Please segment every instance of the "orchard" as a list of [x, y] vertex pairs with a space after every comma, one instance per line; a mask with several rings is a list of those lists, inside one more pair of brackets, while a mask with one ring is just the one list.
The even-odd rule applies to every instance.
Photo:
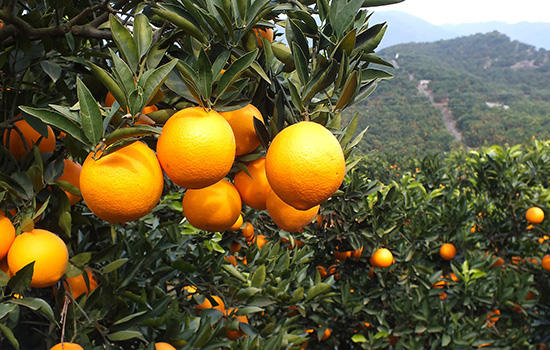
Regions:
[[349, 115], [347, 107], [366, 100], [393, 65], [374, 55], [386, 29], [386, 23], [371, 23], [370, 16], [375, 8], [402, 0], [348, 0], [289, 1], [249, 0], [99, 1], [7, 0], [0, 11], [0, 103], [2, 141], [0, 148], [0, 349], [158, 349], [547, 349], [550, 342], [550, 226], [546, 217], [550, 195], [550, 142], [534, 140], [529, 145], [463, 150], [417, 160], [398, 172], [384, 158], [353, 152], [368, 130], [357, 130], [358, 116]]

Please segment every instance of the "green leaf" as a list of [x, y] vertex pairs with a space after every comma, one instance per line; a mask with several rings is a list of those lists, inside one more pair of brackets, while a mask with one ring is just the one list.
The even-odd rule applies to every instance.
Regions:
[[100, 141], [103, 135], [103, 122], [100, 110], [92, 94], [80, 79], [81, 78], [77, 78], [77, 91], [80, 108], [80, 115], [82, 123], [82, 127], [86, 136], [91, 143], [95, 145]]
[[388, 79], [393, 78], [393, 75], [383, 70], [373, 69], [367, 69], [361, 71], [361, 82], [365, 82], [370, 81], [376, 79]]
[[94, 74], [101, 82], [113, 96], [123, 109], [124, 110], [127, 108], [128, 104], [126, 96], [123, 91], [115, 80], [110, 74], [100, 67], [92, 63], [88, 63], [89, 66]]
[[286, 33], [286, 38], [288, 43], [297, 44], [300, 48], [306, 59], [309, 60], [310, 56], [309, 48], [307, 40], [305, 36], [299, 27], [293, 19], [288, 19], [287, 24], [285, 28], [286, 30], [285, 35]]
[[4, 318], [5, 316], [14, 311], [18, 308], [17, 307], [15, 304], [4, 303], [0, 303], [0, 320]]
[[367, 340], [364, 335], [360, 334], [356, 334], [352, 336], [351, 340], [355, 343], [362, 343], [367, 342]]
[[6, 326], [5, 325], [0, 323], [0, 329], [6, 338], [16, 350], [18, 350], [21, 348], [20, 347], [19, 343], [11, 329]]
[[447, 346], [449, 345], [451, 341], [451, 337], [449, 335], [445, 334], [442, 335], [441, 344], [443, 346]]
[[296, 68], [297, 73], [299, 78], [302, 85], [306, 85], [309, 80], [309, 71], [307, 61], [305, 56], [299, 45], [293, 41], [292, 46], [292, 51]]
[[216, 58], [216, 59], [212, 65], [212, 76], [216, 79], [227, 62], [230, 56], [230, 51], [226, 50], [225, 50], [221, 52], [223, 53], [218, 54]]
[[122, 56], [133, 72], [137, 71], [139, 61], [138, 50], [136, 43], [132, 37], [128, 29], [121, 24], [116, 16], [110, 14], [109, 19], [110, 26], [113, 38], [122, 55]]
[[369, 7], [382, 6], [399, 3], [400, 3], [406, 0], [363, 0], [363, 7]]
[[143, 14], [138, 14], [135, 16], [134, 27], [134, 38], [136, 39], [139, 56], [140, 60], [144, 55], [145, 56], [151, 47], [152, 41], [152, 28], [147, 17]]
[[332, 288], [329, 284], [322, 282], [310, 288], [307, 293], [306, 298], [305, 300], [308, 301], [322, 294], [327, 292]]
[[358, 119], [359, 113], [356, 113], [348, 125], [345, 130], [345, 133], [343, 137], [340, 142], [343, 147], [345, 147], [349, 142], [355, 133], [358, 123]]
[[315, 75], [309, 82], [306, 86], [304, 90], [304, 101], [307, 103], [318, 93], [322, 91], [333, 83], [336, 77], [338, 70], [338, 66], [337, 61], [333, 60], [326, 69], [320, 69]]
[[222, 266], [222, 270], [223, 269], [231, 275], [244, 282], [248, 281], [247, 280], [235, 267], [230, 264], [223, 264]]
[[21, 292], [29, 286], [32, 279], [34, 268], [34, 260], [18, 271], [16, 272], [15, 276], [11, 277], [8, 282], [7, 287], [14, 292]]
[[349, 105], [358, 90], [359, 81], [358, 80], [359, 76], [359, 72], [355, 69], [348, 77], [344, 85], [344, 87], [336, 104], [334, 108], [335, 111], [343, 108]]
[[330, 23], [335, 32], [337, 37], [341, 38], [344, 33], [345, 33], [346, 29], [353, 25], [355, 17], [358, 13], [363, 4], [363, 0], [352, 0], [347, 3], [343, 1], [331, 1], [331, 8], [329, 13]]
[[124, 91], [127, 96], [136, 89], [134, 78], [134, 76], [130, 68], [113, 50], [109, 49], [112, 59], [114, 66], [113, 70]]
[[126, 263], [130, 259], [126, 258], [122, 258], [117, 260], [116, 260], [103, 267], [101, 272], [102, 274], [106, 274], [112, 272], [116, 270]]
[[92, 254], [89, 252], [83, 252], [74, 256], [70, 259], [72, 263], [82, 266], [86, 264], [90, 261]]
[[356, 39], [355, 48], [357, 50], [361, 50], [367, 53], [372, 52], [376, 49], [381, 41], [388, 26], [384, 23], [374, 25], [368, 29], [364, 32], [359, 34]]
[[221, 96], [234, 81], [239, 77], [240, 73], [249, 67], [255, 59], [258, 53], [258, 49], [247, 53], [240, 57], [234, 62], [230, 66], [221, 77], [218, 84], [217, 89], [217, 97]]
[[266, 269], [265, 265], [262, 265], [256, 269], [253, 274], [251, 280], [251, 286], [257, 288], [261, 287], [265, 280], [266, 274]]
[[141, 311], [127, 316], [122, 318], [117, 321], [114, 322], [113, 325], [118, 325], [129, 321], [133, 319], [142, 315], [146, 314], [149, 311]]
[[136, 126], [121, 128], [117, 129], [110, 134], [106, 137], [104, 142], [107, 146], [112, 144], [120, 140], [125, 139], [134, 138], [142, 136], [150, 135], [161, 134], [161, 129], [152, 126], [146, 125], [134, 125]]
[[212, 92], [212, 79], [213, 81], [212, 72], [212, 65], [207, 56], [204, 50], [200, 50], [198, 60], [198, 85], [202, 96], [205, 100], [209, 100]]
[[146, 101], [144, 105], [148, 105], [162, 86], [168, 77], [170, 73], [174, 68], [179, 61], [176, 59], [172, 59], [171, 61], [155, 69], [145, 80], [142, 85], [142, 79], [140, 79], [139, 84], [143, 90], [143, 100]]
[[107, 338], [112, 341], [123, 341], [136, 338], [141, 340], [145, 342], [146, 341], [143, 336], [141, 332], [132, 330], [123, 330], [125, 331], [120, 331], [108, 334], [107, 333]]
[[44, 108], [39, 108], [24, 106], [18, 106], [23, 112], [28, 114], [39, 119], [45, 123], [53, 126], [65, 132], [73, 137], [77, 140], [87, 145], [86, 137], [83, 132], [81, 127], [71, 120], [60, 114]]
[[27, 307], [35, 311], [38, 311], [45, 315], [50, 321], [56, 322], [53, 310], [47, 302], [39, 298], [25, 297], [20, 299], [18, 298], [10, 300], [9, 302], [15, 304]]
[[175, 25], [185, 33], [191, 35], [202, 43], [206, 43], [207, 39], [204, 35], [202, 31], [195, 25], [184, 17], [172, 11], [168, 10], [164, 8], [152, 8], [152, 11], [156, 14], [162, 17]]
[[55, 82], [60, 78], [62, 71], [61, 67], [57, 64], [53, 62], [49, 61], [41, 61], [40, 64], [45, 73]]

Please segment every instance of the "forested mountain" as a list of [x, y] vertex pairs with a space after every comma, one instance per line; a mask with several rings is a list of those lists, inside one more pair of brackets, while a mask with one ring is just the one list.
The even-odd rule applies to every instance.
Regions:
[[480, 33], [486, 33], [494, 31], [498, 31], [508, 36], [513, 40], [517, 40], [534, 46], [540, 48], [550, 49], [550, 36], [543, 34], [550, 32], [550, 23], [534, 22], [505, 23], [496, 21], [476, 23], [468, 23], [436, 25], [428, 22], [418, 17], [399, 11], [375, 11], [371, 19], [372, 23], [388, 22], [388, 27], [386, 33], [379, 47], [384, 48], [398, 44], [414, 42], [431, 42], [435, 41], [455, 38]]
[[[395, 68], [392, 72], [395, 76], [392, 80], [381, 82], [373, 95], [353, 110], [362, 113], [361, 123], [370, 128], [363, 142], [362, 150], [381, 150], [395, 155], [404, 154], [415, 156], [444, 151], [459, 145], [474, 147], [490, 144], [513, 144], [525, 142], [534, 136], [543, 139], [550, 138], [550, 52], [512, 40], [498, 31], [431, 43], [415, 43], [398, 45], [379, 51], [380, 55], [394, 64]], [[461, 143], [449, 132], [442, 118], [442, 111], [456, 122], [456, 128], [461, 137]], [[428, 97], [428, 93], [434, 98], [431, 102]]]

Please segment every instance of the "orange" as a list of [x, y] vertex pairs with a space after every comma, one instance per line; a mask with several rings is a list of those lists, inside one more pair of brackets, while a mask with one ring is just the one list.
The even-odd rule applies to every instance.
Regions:
[[534, 224], [538, 224], [542, 222], [544, 218], [544, 212], [541, 208], [537, 207], [532, 207], [527, 210], [526, 214], [526, 218], [529, 223]]
[[263, 47], [263, 43], [261, 39], [262, 38], [264, 38], [272, 42], [274, 36], [273, 29], [269, 28], [264, 29], [260, 28], [253, 28], [254, 32], [256, 36], [258, 44], [259, 47]]
[[241, 249], [241, 245], [237, 242], [232, 242], [230, 246], [230, 252], [233, 253], [237, 252]]
[[456, 254], [456, 249], [454, 245], [450, 243], [444, 243], [440, 248], [440, 255], [442, 259], [446, 260], [450, 260], [454, 258]]
[[35, 143], [40, 139], [38, 146], [40, 153], [54, 152], [56, 139], [53, 131], [51, 127], [47, 125], [47, 131], [48, 137], [43, 139], [42, 135], [33, 128], [24, 119], [14, 122], [14, 126], [20, 130], [23, 136], [22, 140], [20, 133], [13, 128], [9, 133], [9, 146], [8, 143], [8, 130], [5, 131], [3, 135], [3, 143], [15, 158], [20, 159], [29, 152], [25, 149], [25, 143], [30, 151]]
[[352, 251], [351, 256], [353, 259], [358, 260], [359, 260], [362, 254], [363, 250], [363, 246], [359, 247], [361, 248]]
[[164, 126], [157, 143], [157, 154], [161, 165], [168, 177], [175, 183], [180, 186], [193, 189], [202, 188], [212, 185], [224, 178], [232, 167], [235, 155], [235, 138], [230, 125], [220, 114], [213, 110], [207, 111], [200, 107], [192, 107], [181, 110], [170, 117]]
[[327, 339], [331, 336], [331, 330], [328, 328], [326, 328], [320, 340], [321, 341], [323, 341]]
[[343, 151], [336, 137], [325, 127], [315, 122], [304, 121], [289, 126], [276, 135], [267, 151], [266, 160], [266, 175], [272, 189], [282, 201], [297, 209], [306, 210], [316, 206], [328, 199], [339, 187], [343, 180], [345, 173], [345, 161]]
[[[64, 169], [62, 175], [58, 179], [58, 181], [65, 181], [77, 188], [80, 189], [80, 181], [81, 165], [69, 159], [64, 159]], [[81, 199], [81, 197], [64, 190], [69, 200], [72, 206]]]
[[[155, 105], [150, 105], [145, 107], [144, 107], [141, 113], [144, 114], [148, 114], [153, 112], [158, 111], [158, 107]], [[146, 118], [149, 119], [151, 118]]]
[[256, 243], [258, 247], [258, 248], [262, 248], [268, 241], [265, 235], [257, 235], [256, 238]]
[[187, 299], [190, 299], [194, 293], [195, 294], [197, 292], [197, 288], [194, 286], [184, 286], [181, 291], [183, 292], [185, 291], [188, 295], [187, 294]]
[[236, 266], [237, 262], [236, 257], [233, 255], [228, 256], [224, 257], [224, 260], [230, 263], [231, 265]]
[[440, 292], [439, 295], [440, 300], [445, 300], [447, 297], [448, 296], [446, 292]]
[[[163, 176], [162, 171], [154, 152], [143, 142], [137, 141], [96, 160], [93, 159], [94, 152], [90, 153], [83, 164], [80, 177], [81, 194], [87, 206], [95, 215], [104, 220], [113, 223], [123, 223], [139, 219], [149, 213], [155, 206], [159, 200], [163, 189]], [[100, 155], [99, 151], [96, 156]]]
[[265, 156], [249, 163], [247, 166], [248, 174], [244, 171], [239, 171], [235, 176], [234, 183], [241, 196], [243, 202], [250, 207], [260, 210], [266, 209], [266, 199], [270, 189], [265, 170]]
[[266, 204], [269, 215], [278, 227], [289, 232], [295, 232], [300, 231], [314, 219], [319, 210], [319, 205], [313, 207], [307, 210], [298, 210], [283, 201], [272, 191], [270, 191], [267, 197]]
[[230, 229], [239, 217], [241, 209], [241, 200], [238, 192], [234, 186], [226, 180], [222, 179], [216, 183], [207, 187], [199, 189], [188, 189], [184, 195], [182, 203], [183, 207], [183, 213], [191, 225], [199, 229], [209, 231], [222, 231]]
[[11, 275], [9, 271], [9, 268], [7, 264], [7, 259], [3, 259], [1, 260], [0, 261], [0, 270], [1, 270], [7, 274], [11, 277]]
[[542, 266], [544, 270], [549, 271], [550, 271], [550, 255], [548, 254], [546, 254], [542, 259]]
[[10, 248], [15, 239], [15, 229], [11, 221], [2, 213], [0, 216], [0, 259], [3, 259], [7, 255]]
[[225, 306], [223, 300], [219, 297], [215, 295], [214, 295], [210, 298], [215, 301], [218, 305], [214, 306], [213, 307], [211, 302], [208, 298], [204, 297], [204, 301], [202, 304], [195, 306], [199, 309], [201, 310], [208, 309], [212, 309], [210, 308], [216, 309], [222, 312], [223, 313], [225, 313]]
[[83, 274], [74, 277], [66, 278], [65, 282], [65, 286], [67, 290], [69, 290], [68, 285], [72, 293], [73, 298], [76, 299], [81, 295], [85, 293], [88, 294], [95, 289], [99, 285], [94, 275], [90, 269], [86, 269], [86, 273], [88, 277], [89, 285], [89, 289], [87, 286]]
[[501, 313], [499, 309], [495, 309], [497, 310], [493, 310], [491, 314], [490, 312], [487, 316], [487, 323], [488, 327], [490, 327], [494, 326], [499, 319]]
[[321, 278], [322, 279], [323, 279], [327, 276], [327, 272], [326, 270], [323, 266], [319, 265], [320, 266], [316, 266], [317, 271], [318, 271]]
[[373, 255], [371, 257], [371, 264], [376, 267], [389, 267], [393, 262], [393, 256], [391, 252], [387, 249], [385, 248], [379, 248], [379, 249], [375, 251]]
[[[248, 324], [248, 319], [246, 315], [238, 315], [234, 314], [239, 310], [234, 308], [229, 308], [226, 313], [229, 318], [230, 316], [230, 320], [235, 317], [237, 319], [239, 323], [244, 323]], [[227, 338], [234, 340], [235, 340], [243, 336], [245, 334], [240, 329], [236, 330], [230, 330], [227, 326], [226, 330], [226, 334]]]
[[159, 343], [155, 343], [155, 350], [176, 350], [176, 348], [169, 344], [164, 342], [157, 342]]
[[10, 272], [14, 274], [25, 266], [34, 261], [34, 269], [30, 286], [39, 288], [48, 287], [56, 283], [65, 273], [68, 263], [68, 250], [63, 240], [52, 232], [40, 229], [34, 229], [31, 231], [22, 233], [16, 237], [8, 253], [7, 259]]
[[74, 343], [70, 343], [64, 342], [63, 343], [59, 343], [51, 348], [49, 349], [52, 350], [85, 350], [79, 345]]
[[229, 229], [229, 230], [234, 231], [240, 229], [243, 224], [243, 219], [242, 215], [239, 215], [239, 216], [235, 222]]
[[344, 261], [351, 257], [352, 253], [352, 251], [334, 251], [334, 253], [333, 254], [336, 259], [342, 260]]
[[114, 104], [115, 100], [114, 96], [112, 95], [110, 91], [109, 90], [105, 98], [105, 103], [104, 103], [106, 107], [110, 107]]
[[254, 229], [253, 225], [249, 222], [246, 222], [244, 227], [241, 230], [241, 232], [243, 236], [248, 241], [253, 239], [254, 237]]
[[503, 265], [504, 263], [504, 259], [502, 257], [498, 257], [496, 261], [492, 264], [492, 267], [499, 267]]
[[250, 103], [249, 105], [236, 110], [220, 113], [227, 121], [231, 127], [235, 136], [236, 148], [236, 155], [241, 155], [249, 153], [255, 150], [259, 146], [260, 142], [256, 134], [253, 121], [254, 117], [258, 119], [263, 123], [264, 121], [263, 117], [258, 109]]

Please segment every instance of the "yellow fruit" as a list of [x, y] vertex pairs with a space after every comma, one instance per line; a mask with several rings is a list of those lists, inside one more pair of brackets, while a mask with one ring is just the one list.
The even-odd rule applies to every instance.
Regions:
[[[81, 165], [69, 159], [64, 159], [64, 169], [62, 175], [58, 179], [58, 181], [65, 181], [77, 188], [80, 189], [80, 179]], [[69, 200], [72, 206], [81, 199], [81, 197], [64, 190]]]
[[[229, 308], [226, 313], [226, 314], [230, 319], [235, 318], [237, 319], [239, 323], [244, 323], [248, 324], [248, 319], [246, 315], [239, 315], [241, 316], [234, 314], [239, 310], [234, 308]], [[240, 329], [238, 330], [231, 330], [228, 328], [226, 328], [226, 334], [227, 338], [234, 340], [235, 340], [243, 336], [244, 334]]]
[[70, 343], [64, 342], [65, 343], [60, 343], [49, 349], [51, 350], [85, 350], [79, 345], [74, 343]]
[[243, 224], [243, 219], [242, 215], [239, 215], [238, 219], [235, 222], [235, 223], [228, 229], [232, 231], [240, 229]]
[[253, 28], [254, 32], [257, 39], [258, 45], [259, 47], [263, 47], [263, 43], [261, 39], [262, 38], [264, 38], [272, 42], [274, 36], [273, 29], [269, 28], [264, 29], [260, 28]]
[[247, 166], [248, 174], [244, 171], [239, 171], [235, 176], [234, 183], [241, 196], [243, 202], [247, 205], [255, 209], [262, 210], [266, 209], [266, 199], [270, 189], [269, 183], [268, 183], [265, 170], [265, 158], [263, 157], [251, 162]]
[[15, 239], [15, 229], [11, 221], [7, 217], [0, 213], [0, 260], [4, 258], [7, 254], [11, 246]]
[[65, 273], [68, 263], [68, 250], [63, 240], [53, 233], [42, 229], [34, 229], [31, 231], [22, 233], [16, 237], [8, 253], [7, 259], [10, 272], [14, 274], [25, 266], [34, 261], [34, 269], [31, 284], [32, 287], [42, 288], [51, 286], [57, 282]]
[[223, 313], [225, 313], [225, 306], [223, 300], [219, 297], [215, 295], [214, 295], [210, 298], [215, 301], [217, 305], [213, 307], [211, 301], [207, 298], [205, 296], [204, 301], [202, 304], [196, 306], [196, 307], [201, 310], [208, 309], [212, 309], [210, 308], [216, 309], [222, 312]]
[[98, 286], [98, 282], [90, 269], [86, 269], [86, 273], [88, 278], [89, 284], [89, 289], [87, 286], [83, 274], [74, 277], [66, 278], [65, 282], [65, 286], [67, 290], [69, 290], [68, 285], [72, 293], [73, 298], [76, 299], [81, 295], [85, 293], [88, 294], [92, 291]]
[[199, 229], [209, 231], [222, 231], [230, 229], [240, 215], [241, 207], [241, 200], [238, 192], [234, 186], [226, 180], [222, 179], [213, 185], [199, 189], [188, 189], [184, 195], [182, 203], [183, 208], [183, 212], [190, 224]]
[[375, 251], [370, 260], [372, 265], [376, 267], [390, 267], [393, 262], [393, 256], [391, 252], [387, 249], [385, 248], [379, 248], [379, 249]]
[[157, 143], [157, 154], [161, 165], [166, 174], [173, 182], [182, 187], [195, 189], [202, 188], [212, 185], [224, 178], [232, 167], [235, 155], [235, 138], [228, 122], [218, 113], [212, 110], [206, 111], [198, 106], [181, 110], [170, 117], [164, 126]]
[[542, 259], [542, 263], [541, 263], [544, 270], [549, 271], [550, 271], [550, 255], [546, 254]]
[[314, 219], [319, 210], [319, 205], [316, 206], [307, 210], [299, 210], [289, 205], [283, 201], [272, 191], [270, 191], [267, 197], [266, 204], [269, 215], [278, 227], [289, 232], [296, 232], [300, 231]]
[[159, 343], [155, 343], [155, 350], [176, 350], [176, 348], [169, 344], [164, 342], [157, 342]]
[[527, 210], [526, 214], [526, 218], [529, 223], [534, 224], [538, 224], [542, 222], [544, 218], [544, 211], [540, 208], [536, 207], [532, 207]]
[[281, 131], [273, 140], [266, 155], [266, 175], [272, 189], [281, 200], [297, 209], [306, 210], [316, 206], [328, 199], [338, 188], [342, 182], [345, 174], [345, 161], [343, 151], [336, 137], [327, 129], [323, 126], [314, 122], [308, 122], [304, 121], [290, 126]]
[[162, 171], [154, 152], [143, 142], [137, 141], [97, 160], [93, 160], [93, 151], [87, 158], [82, 167], [80, 179], [81, 193], [87, 206], [95, 215], [104, 220], [113, 223], [123, 223], [139, 219], [150, 212], [159, 201], [163, 188], [163, 176]]
[[446, 243], [442, 245], [440, 249], [440, 255], [442, 259], [446, 260], [450, 260], [454, 258], [456, 254], [456, 249], [454, 245], [450, 243]]
[[239, 109], [227, 112], [219, 113], [225, 118], [232, 128], [235, 137], [236, 147], [236, 155], [241, 155], [249, 153], [253, 151], [258, 147], [260, 143], [255, 131], [253, 119], [255, 117], [264, 123], [263, 117], [260, 112], [255, 106], [248, 104], [248, 105]]
[[[24, 119], [14, 122], [14, 126], [18, 128], [21, 132], [23, 136], [22, 140], [20, 133], [13, 128], [9, 133], [9, 142], [8, 139], [8, 130], [5, 130], [3, 137], [3, 144], [5, 145], [15, 158], [20, 159], [28, 153], [36, 142], [40, 139], [38, 146], [40, 153], [54, 152], [56, 139], [53, 131], [51, 127], [47, 125], [47, 138], [45, 138], [33, 128]], [[28, 152], [25, 147], [25, 143], [28, 146]]]

